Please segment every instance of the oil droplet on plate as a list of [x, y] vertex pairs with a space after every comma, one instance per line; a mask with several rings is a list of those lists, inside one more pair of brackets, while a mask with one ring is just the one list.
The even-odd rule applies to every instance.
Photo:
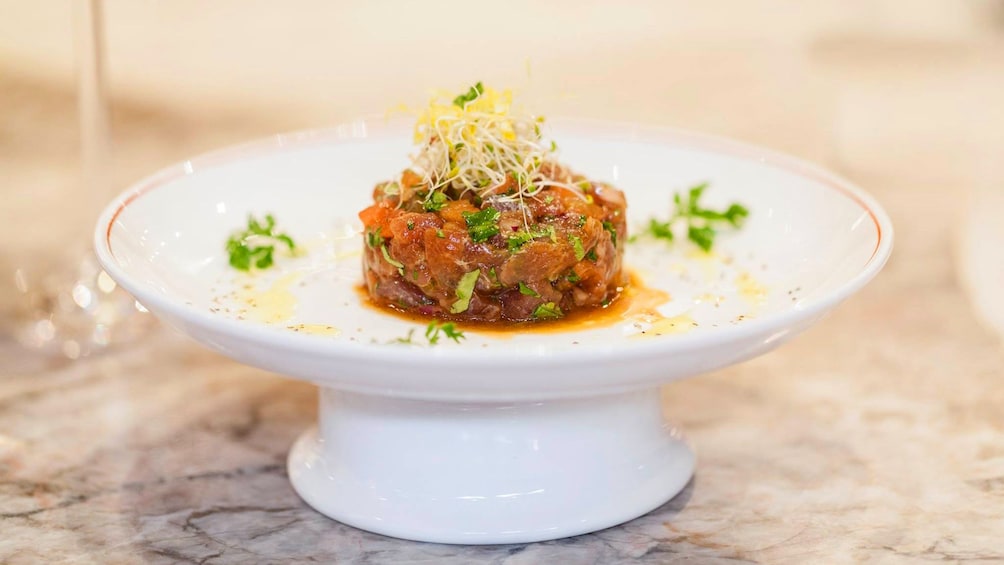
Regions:
[[672, 335], [685, 333], [690, 331], [697, 327], [696, 321], [689, 314], [681, 314], [681, 315], [670, 317], [654, 317], [647, 320], [640, 320], [650, 324], [647, 328], [630, 336], [636, 339], [647, 339], [667, 335]]
[[252, 292], [243, 297], [246, 304], [251, 307], [248, 311], [248, 317], [255, 320], [269, 324], [284, 322], [290, 319], [295, 315], [297, 300], [289, 288], [300, 279], [302, 273], [294, 272], [280, 278], [269, 288], [262, 292]]
[[716, 279], [716, 278], [721, 271], [725, 262], [721, 255], [713, 251], [705, 251], [701, 249], [693, 249], [687, 252], [686, 257], [692, 260], [699, 266], [705, 280], [705, 282], [710, 282]]
[[737, 276], [735, 280], [736, 290], [741, 296], [752, 304], [756, 305], [760, 305], [766, 302], [768, 292], [766, 287], [751, 276], [747, 271]]
[[297, 324], [287, 326], [287, 328], [295, 332], [312, 335], [327, 336], [338, 336], [341, 332], [339, 329], [333, 326], [325, 324]]

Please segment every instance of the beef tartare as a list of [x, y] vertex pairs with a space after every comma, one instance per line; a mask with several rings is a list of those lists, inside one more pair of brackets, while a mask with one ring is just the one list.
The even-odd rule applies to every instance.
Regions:
[[421, 148], [411, 164], [397, 179], [375, 186], [374, 203], [359, 214], [364, 224], [365, 247], [363, 261], [366, 289], [376, 303], [407, 312], [460, 321], [528, 321], [558, 319], [574, 310], [604, 306], [616, 297], [626, 281], [622, 269], [623, 244], [626, 240], [625, 199], [619, 190], [576, 174], [554, 160], [557, 145], [543, 141], [539, 118], [513, 113], [510, 93], [486, 89], [479, 83], [449, 103], [433, 102], [419, 119], [415, 137]]

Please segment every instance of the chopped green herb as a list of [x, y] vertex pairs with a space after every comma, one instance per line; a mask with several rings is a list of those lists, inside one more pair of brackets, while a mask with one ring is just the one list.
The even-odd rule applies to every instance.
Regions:
[[[457, 329], [452, 322], [442, 323], [434, 321], [429, 323], [425, 330], [424, 334], [429, 344], [434, 345], [438, 344], [441, 338], [445, 337], [459, 343], [461, 339], [466, 339], [463, 331]], [[415, 328], [410, 328], [405, 337], [400, 337], [390, 341], [393, 344], [398, 344], [417, 345], [414, 341]]]
[[688, 238], [699, 246], [703, 251], [709, 251], [713, 245], [715, 233], [714, 229], [708, 226], [699, 227], [689, 226], [688, 229]]
[[549, 195], [544, 198], [545, 205], [546, 204], [550, 204], [553, 202], [554, 198], [553, 196]]
[[527, 243], [533, 240], [534, 236], [529, 233], [524, 231], [520, 231], [507, 238], [507, 244], [509, 252], [515, 252]]
[[650, 220], [645, 232], [655, 238], [673, 241], [673, 226], [677, 224], [686, 225], [687, 237], [704, 251], [710, 251], [718, 233], [717, 226], [726, 224], [739, 229], [749, 214], [748, 209], [739, 203], [732, 203], [723, 212], [702, 207], [700, 200], [704, 192], [708, 187], [708, 183], [702, 183], [688, 189], [685, 197], [679, 192], [673, 194], [674, 212], [668, 221], [660, 221], [654, 218]]
[[469, 307], [480, 272], [479, 268], [465, 274], [460, 280], [456, 289], [456, 295], [457, 299], [451, 306], [450, 313], [455, 314], [465, 312]]
[[595, 248], [593, 248], [585, 256], [589, 261], [596, 262], [598, 259]]
[[229, 255], [229, 264], [238, 270], [249, 271], [253, 266], [259, 269], [264, 269], [273, 265], [276, 244], [285, 245], [291, 253], [296, 251], [296, 245], [291, 237], [283, 233], [275, 233], [275, 218], [270, 214], [266, 214], [264, 222], [257, 220], [253, 215], [249, 215], [247, 228], [242, 231], [233, 233], [228, 240], [225, 247]]
[[608, 221], [603, 221], [602, 225], [605, 230], [610, 233], [612, 243], [616, 248], [617, 244], [617, 232], [615, 227], [612, 222]]
[[427, 211], [438, 211], [442, 209], [448, 200], [447, 196], [441, 191], [433, 191], [426, 199], [423, 204], [423, 208]]
[[690, 216], [698, 216], [701, 211], [699, 204], [699, 200], [709, 184], [705, 182], [692, 187], [688, 191], [686, 208], [682, 207], [682, 202], [678, 192], [673, 199], [677, 206], [677, 215], [685, 217]]
[[661, 222], [654, 218], [652, 218], [649, 223], [648, 230], [653, 237], [661, 239], [665, 239], [668, 241], [673, 241], [674, 237], [671, 227], [671, 222]]
[[574, 284], [580, 281], [581, 279], [573, 269], [567, 276], [566, 278], [570, 283]]
[[371, 248], [375, 248], [382, 244], [383, 239], [380, 233], [382, 229], [382, 226], [373, 231], [368, 231], [366, 235], [366, 240], [367, 246]]
[[481, 81], [478, 81], [475, 85], [471, 86], [467, 92], [459, 95], [453, 99], [453, 104], [461, 108], [463, 108], [469, 103], [475, 100], [485, 91]]
[[578, 227], [581, 228], [585, 225], [588, 219], [586, 215], [580, 215], [578, 222]]
[[392, 258], [388, 250], [386, 245], [381, 245], [381, 252], [385, 260], [391, 265], [397, 268], [400, 275], [404, 277], [404, 264]]
[[445, 238], [445, 235], [442, 229], [437, 229], [436, 234], [437, 237], [440, 238]]
[[459, 343], [461, 339], [465, 339], [464, 333], [456, 328], [452, 322], [440, 323], [434, 321], [429, 323], [425, 331], [425, 335], [430, 345], [436, 345], [439, 341], [441, 332], [447, 338]]
[[408, 221], [407, 224], [407, 228], [409, 231], [414, 230], [415, 226], [414, 222], [412, 221]]
[[459, 343], [461, 339], [465, 339], [466, 338], [463, 331], [455, 329], [454, 323], [445, 323], [442, 327], [444, 334], [448, 339], [452, 339], [454, 342]]
[[531, 288], [521, 281], [518, 285], [519, 290], [520, 294], [528, 296], [537, 297], [541, 296], [535, 290]]
[[552, 140], [550, 146], [551, 152], [556, 152], [558, 149], [558, 147], [555, 141]]
[[732, 203], [724, 214], [726, 220], [735, 227], [737, 228], [741, 227], [746, 218], [749, 216], [749, 210], [744, 206], [737, 203]]
[[540, 305], [533, 311], [533, 317], [539, 319], [555, 319], [563, 317], [563, 313], [559, 306], [553, 302], [549, 302]]
[[462, 212], [470, 235], [473, 241], [479, 243], [487, 240], [499, 233], [498, 221], [500, 216], [500, 211], [492, 207], [487, 207], [477, 212]]
[[575, 256], [576, 261], [581, 261], [585, 256], [585, 251], [581, 240], [578, 236], [569, 234], [568, 239], [572, 244]]
[[402, 344], [412, 344], [413, 337], [415, 330], [414, 328], [410, 329], [405, 337], [398, 337], [391, 341], [391, 343]]

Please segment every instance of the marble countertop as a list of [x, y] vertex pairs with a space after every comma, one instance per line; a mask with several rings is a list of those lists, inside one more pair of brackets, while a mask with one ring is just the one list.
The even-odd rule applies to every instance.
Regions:
[[[231, 362], [159, 327], [129, 345], [73, 361], [20, 348], [13, 337], [20, 310], [9, 272], [42, 262], [44, 241], [16, 235], [14, 227], [27, 229], [34, 205], [72, 184], [72, 95], [59, 85], [0, 74], [0, 102], [24, 109], [2, 123], [0, 170], [7, 172], [3, 236], [14, 244], [0, 259], [0, 443], [0, 563], [20, 564], [56, 561], [71, 563], [502, 563], [751, 562], [796, 563], [967, 561], [1004, 562], [1004, 350], [985, 307], [967, 290], [996, 283], [963, 278], [968, 254], [958, 230], [986, 194], [998, 199], [1004, 185], [976, 165], [990, 153], [956, 151], [938, 132], [950, 128], [967, 139], [986, 131], [985, 115], [971, 115], [942, 96], [945, 73], [963, 72], [979, 81], [953, 86], [977, 100], [1000, 101], [1004, 77], [971, 62], [971, 47], [936, 44], [923, 46], [941, 68], [889, 73], [916, 55], [871, 42], [853, 42], [821, 45], [809, 61], [844, 84], [840, 97], [829, 92], [808, 122], [800, 115], [776, 129], [757, 127], [740, 107], [708, 124], [712, 130], [734, 117], [736, 129], [716, 128], [820, 161], [872, 191], [891, 213], [898, 245], [883, 274], [801, 338], [755, 361], [665, 387], [666, 410], [695, 443], [699, 459], [695, 478], [680, 496], [642, 518], [594, 534], [530, 545], [467, 547], [406, 542], [363, 532], [322, 517], [299, 500], [288, 483], [284, 463], [291, 442], [316, 418], [315, 388]], [[116, 116], [121, 156], [118, 175], [125, 181], [190, 153], [299, 124], [253, 121], [224, 113], [209, 122], [123, 100]], [[791, 95], [812, 98], [820, 93], [808, 87]]]

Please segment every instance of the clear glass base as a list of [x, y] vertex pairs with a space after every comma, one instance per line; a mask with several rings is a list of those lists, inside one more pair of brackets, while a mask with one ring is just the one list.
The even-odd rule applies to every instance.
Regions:
[[15, 285], [22, 298], [23, 313], [15, 331], [19, 342], [26, 347], [74, 359], [94, 353], [113, 345], [125, 344], [146, 333], [155, 322], [143, 306], [114, 282], [100, 267], [92, 252], [88, 251], [76, 268], [47, 273], [34, 280], [22, 270], [15, 273]]

